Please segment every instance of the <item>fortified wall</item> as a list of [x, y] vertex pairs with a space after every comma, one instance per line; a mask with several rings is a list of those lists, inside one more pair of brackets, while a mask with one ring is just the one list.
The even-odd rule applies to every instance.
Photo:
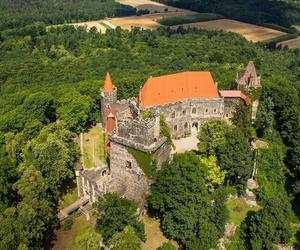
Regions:
[[[160, 134], [160, 116], [164, 115], [171, 132], [171, 138], [176, 139], [197, 134], [201, 125], [210, 119], [231, 119], [236, 106], [241, 102], [248, 106], [252, 103], [250, 99], [238, 89], [246, 89], [260, 87], [260, 79], [257, 75], [253, 62], [249, 63], [241, 78], [236, 79], [237, 89], [219, 91], [209, 72], [185, 72], [157, 77], [150, 77], [140, 90], [139, 97], [126, 100], [117, 100], [117, 89], [113, 84], [108, 72], [101, 92], [101, 102], [102, 124], [107, 133], [106, 148], [109, 158], [108, 171], [104, 172], [99, 169], [95, 171], [83, 170], [77, 173], [78, 177], [78, 183], [81, 183], [80, 195], [91, 195], [92, 203], [100, 195], [106, 192], [116, 192], [141, 204], [152, 182], [151, 176], [146, 168], [155, 166], [158, 170], [163, 163], [169, 159], [171, 149], [166, 143], [166, 138]], [[143, 120], [144, 111], [152, 111], [153, 117]]]

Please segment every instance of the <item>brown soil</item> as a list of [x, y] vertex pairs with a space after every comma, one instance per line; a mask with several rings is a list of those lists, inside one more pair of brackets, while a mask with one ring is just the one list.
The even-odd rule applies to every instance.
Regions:
[[274, 38], [283, 35], [287, 34], [286, 33], [276, 30], [256, 25], [254, 25], [233, 20], [227, 19], [219, 19], [221, 20], [216, 20], [204, 22], [193, 23], [174, 26], [171, 27], [176, 28], [180, 27], [178, 26], [188, 27], [192, 27], [205, 29], [212, 30], [223, 30], [238, 33], [245, 37], [247, 40], [255, 42], [262, 41]]
[[300, 48], [300, 37], [297, 37], [297, 38], [286, 41], [279, 43], [282, 45], [287, 46], [292, 49], [295, 48]]

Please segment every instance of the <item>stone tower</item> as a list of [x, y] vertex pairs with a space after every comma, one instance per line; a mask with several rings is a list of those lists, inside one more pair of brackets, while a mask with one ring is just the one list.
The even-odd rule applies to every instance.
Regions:
[[106, 128], [107, 112], [107, 108], [116, 103], [117, 101], [117, 88], [113, 85], [109, 72], [107, 72], [103, 88], [100, 90], [101, 94], [101, 106], [102, 124], [103, 128]]

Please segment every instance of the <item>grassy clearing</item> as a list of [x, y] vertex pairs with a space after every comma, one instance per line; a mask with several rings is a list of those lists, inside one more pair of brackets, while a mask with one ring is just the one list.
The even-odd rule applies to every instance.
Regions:
[[[147, 238], [146, 242], [142, 244], [142, 250], [152, 250], [156, 249], [164, 243], [169, 241], [163, 234], [160, 229], [160, 223], [158, 219], [151, 218], [147, 215], [143, 215], [142, 218], [143, 223], [144, 221], [145, 226], [145, 230]], [[178, 248], [178, 245], [175, 243], [177, 242], [172, 241], [172, 244]]]
[[68, 192], [62, 196], [60, 200], [59, 201], [59, 209], [65, 208], [66, 207], [74, 202], [78, 199], [78, 192], [76, 187], [70, 190], [68, 190]]
[[251, 211], [257, 211], [261, 208], [251, 206], [245, 203], [242, 199], [238, 198], [236, 199], [231, 199], [226, 202], [226, 205], [229, 211], [229, 221], [233, 223], [237, 226], [239, 226], [244, 219], [245, 219], [248, 212]]
[[90, 129], [87, 133], [84, 133], [84, 147], [83, 151], [84, 151], [83, 155], [84, 163], [84, 167], [88, 168], [92, 168], [96, 167], [96, 164], [100, 159], [104, 164], [105, 160], [105, 153], [104, 149], [105, 141], [105, 135], [100, 126], [94, 126], [94, 127]]
[[218, 14], [212, 13], [201, 13], [199, 14], [192, 15], [186, 16], [182, 16], [166, 17], [158, 20], [158, 22], [162, 25], [170, 26], [174, 25], [178, 25], [182, 24], [200, 22], [214, 20], [225, 18], [223, 16]]

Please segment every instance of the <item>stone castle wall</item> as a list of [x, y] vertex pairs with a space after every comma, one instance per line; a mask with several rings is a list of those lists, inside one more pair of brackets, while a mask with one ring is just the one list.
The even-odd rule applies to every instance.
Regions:
[[125, 119], [117, 120], [117, 130], [116, 132], [119, 137], [123, 137], [134, 142], [148, 146], [154, 143], [159, 140], [159, 118], [154, 118], [156, 119], [146, 120], [148, 121], [133, 119]]
[[158, 106], [154, 108], [148, 108], [154, 111], [157, 110], [166, 117], [166, 121], [170, 128], [172, 137], [176, 139], [177, 138], [185, 137], [191, 134], [193, 128], [199, 129], [201, 125], [209, 119], [222, 119], [224, 116], [224, 100], [221, 98], [201, 98], [196, 99], [192, 99], [179, 101], [175, 103], [172, 103]]
[[120, 144], [113, 142], [111, 142], [110, 162], [111, 176], [120, 184], [125, 188], [123, 193], [126, 197], [135, 201], [139, 203], [143, 200], [145, 194], [150, 188], [151, 181], [144, 173], [133, 156], [128, 152], [126, 147]]
[[111, 92], [103, 92], [102, 89], [100, 90], [101, 96], [101, 112], [103, 128], [107, 127], [106, 126], [106, 110], [108, 105], [111, 105], [117, 102], [117, 90], [116, 88]]

